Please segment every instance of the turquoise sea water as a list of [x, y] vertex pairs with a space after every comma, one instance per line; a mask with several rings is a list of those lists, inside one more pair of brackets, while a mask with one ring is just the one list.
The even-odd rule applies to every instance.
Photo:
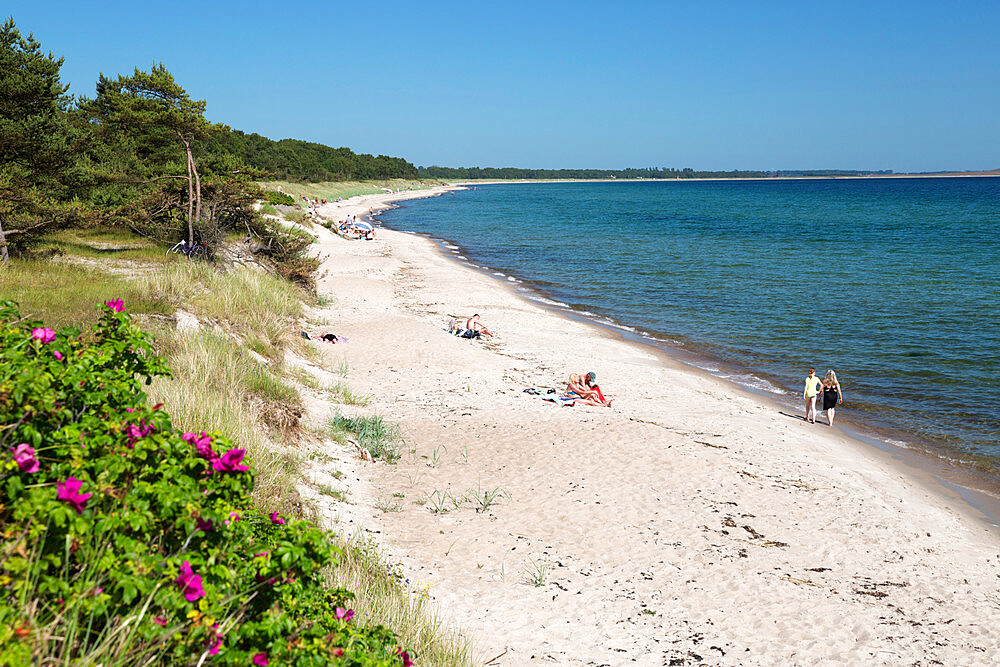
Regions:
[[887, 438], [929, 446], [949, 455], [974, 453], [1000, 461], [1000, 178], [947, 178], [937, 179], [583, 183], [487, 185], [437, 198], [411, 201], [382, 215], [385, 226], [429, 235], [468, 261], [521, 280], [526, 289], [577, 311], [634, 328], [653, 343], [679, 351], [684, 358], [712, 372], [796, 402], [808, 367], [837, 370], [847, 400], [842, 414]]

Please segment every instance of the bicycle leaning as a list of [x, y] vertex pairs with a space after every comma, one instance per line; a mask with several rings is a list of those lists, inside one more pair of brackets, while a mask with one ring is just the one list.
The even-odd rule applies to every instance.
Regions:
[[196, 242], [192, 245], [189, 245], [186, 240], [182, 240], [167, 250], [166, 255], [173, 253], [182, 253], [187, 256], [189, 260], [200, 260], [206, 258], [208, 249], [206, 245], [200, 242]]

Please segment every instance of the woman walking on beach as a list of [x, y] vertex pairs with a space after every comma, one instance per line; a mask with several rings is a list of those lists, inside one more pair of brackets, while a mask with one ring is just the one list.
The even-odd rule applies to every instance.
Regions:
[[822, 381], [815, 375], [815, 369], [810, 367], [808, 377], [806, 378], [803, 396], [806, 407], [806, 420], [811, 423], [815, 423], [816, 407], [816, 400], [819, 390], [822, 385]]
[[828, 425], [832, 427], [834, 419], [836, 406], [843, 403], [842, 391], [835, 372], [832, 370], [828, 370], [822, 383], [823, 389], [823, 409], [827, 412]]

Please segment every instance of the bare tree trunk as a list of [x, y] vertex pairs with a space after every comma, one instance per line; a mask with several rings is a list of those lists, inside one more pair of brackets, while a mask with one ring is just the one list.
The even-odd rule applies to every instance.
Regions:
[[189, 141], [179, 132], [177, 134], [185, 146], [187, 157], [187, 168], [188, 174], [187, 178], [188, 184], [188, 213], [187, 217], [188, 229], [188, 244], [192, 246], [194, 242], [193, 235], [193, 226], [194, 198], [192, 174], [193, 166], [193, 160]]
[[0, 260], [4, 265], [9, 264], [9, 256], [7, 244], [4, 231], [2, 225], [2, 220], [0, 220]]
[[196, 206], [195, 220], [200, 222], [202, 215], [202, 200], [201, 193], [200, 176], [197, 170], [193, 157], [189, 151], [189, 158], [192, 170], [195, 178]]

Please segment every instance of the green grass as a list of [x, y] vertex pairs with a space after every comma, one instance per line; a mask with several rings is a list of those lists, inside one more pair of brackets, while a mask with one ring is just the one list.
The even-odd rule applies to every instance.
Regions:
[[373, 460], [380, 459], [392, 464], [399, 460], [404, 442], [398, 425], [383, 420], [381, 416], [359, 417], [346, 417], [338, 413], [330, 417], [328, 430], [331, 437], [343, 443], [345, 434], [353, 434], [357, 439], [359, 446], [368, 451]]
[[359, 195], [381, 193], [381, 188], [421, 190], [439, 185], [444, 182], [432, 179], [422, 180], [390, 179], [375, 181], [354, 181], [307, 183], [296, 183], [284, 181], [271, 181], [260, 184], [265, 188], [271, 190], [279, 189], [283, 192], [292, 195], [299, 201], [302, 195], [314, 199], [327, 199], [328, 202], [335, 201], [338, 197], [347, 198]]
[[[253, 498], [256, 506], [294, 516], [302, 515], [302, 503], [293, 490], [301, 477], [301, 461], [281, 441], [294, 438], [298, 395], [283, 378], [284, 351], [305, 348], [294, 325], [310, 295], [291, 283], [265, 273], [242, 268], [223, 273], [218, 267], [162, 257], [165, 250], [127, 233], [74, 231], [52, 235], [49, 246], [65, 256], [95, 261], [106, 268], [129, 263], [139, 269], [132, 277], [59, 261], [15, 260], [0, 272], [0, 297], [19, 301], [22, 313], [44, 321], [49, 326], [85, 326], [97, 320], [97, 303], [122, 297], [130, 314], [171, 315], [178, 307], [193, 313], [204, 324], [200, 331], [180, 333], [169, 324], [153, 319], [138, 324], [156, 335], [158, 348], [172, 369], [172, 377], [158, 378], [146, 389], [151, 403], [168, 404], [174, 425], [186, 431], [221, 431], [247, 452], [257, 474]], [[344, 543], [344, 557], [330, 575], [330, 582], [351, 581], [358, 597], [354, 608], [396, 631], [404, 644], [416, 648], [423, 664], [472, 667], [470, 642], [442, 625], [425, 594], [404, 585], [385, 565], [371, 545]], [[391, 463], [399, 459], [403, 443], [398, 426], [379, 417], [347, 418], [338, 415], [331, 419], [324, 434], [343, 443], [352, 436], [375, 457]], [[368, 400], [338, 383], [336, 391], [345, 403], [364, 404]], [[109, 628], [108, 641], [116, 642], [124, 628]], [[335, 371], [345, 377], [350, 369], [344, 360]], [[343, 493], [327, 488], [325, 494], [345, 501]], [[272, 361], [265, 364], [247, 352], [251, 349]]]
[[149, 239], [124, 229], [65, 229], [48, 234], [38, 247], [41, 252], [49, 251], [64, 255], [107, 261], [111, 263], [125, 261], [162, 264], [171, 259], [166, 256], [168, 245], [159, 245]]
[[333, 399], [347, 405], [366, 406], [370, 403], [370, 396], [355, 393], [349, 387], [342, 383], [338, 382], [329, 389], [330, 393]]
[[85, 328], [98, 320], [97, 304], [117, 298], [123, 299], [130, 313], [172, 314], [174, 310], [170, 300], [160, 295], [148, 292], [123, 276], [61, 262], [13, 259], [8, 267], [0, 269], [0, 298], [13, 300], [19, 303], [21, 313], [33, 319], [43, 320], [47, 326], [57, 328], [68, 325]]
[[283, 216], [286, 220], [298, 223], [299, 224], [304, 224], [307, 220], [307, 216], [305, 212], [300, 210], [296, 210], [292, 209], [285, 212]]
[[333, 489], [332, 487], [324, 486], [319, 489], [319, 494], [330, 497], [339, 502], [347, 502], [347, 495], [345, 491]]

